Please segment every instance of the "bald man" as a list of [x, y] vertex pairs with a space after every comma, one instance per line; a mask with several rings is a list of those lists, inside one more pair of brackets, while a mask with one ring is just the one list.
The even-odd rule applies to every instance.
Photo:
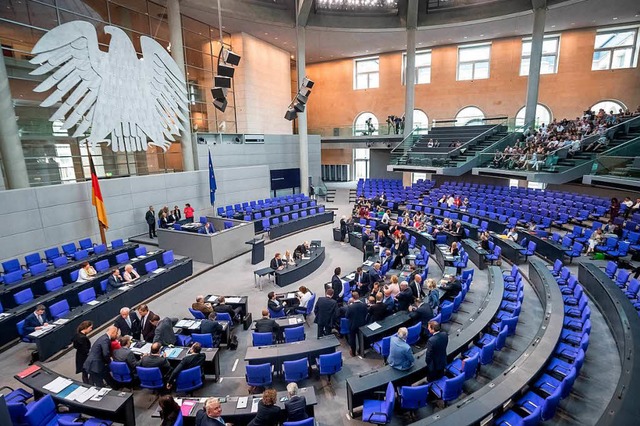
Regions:
[[129, 307], [124, 307], [120, 309], [120, 314], [114, 322], [114, 326], [115, 326], [119, 329], [122, 336], [131, 336], [139, 341], [141, 332], [140, 321], [135, 312], [136, 311], [131, 311]]
[[108, 373], [109, 369], [109, 364], [111, 360], [110, 355], [110, 342], [116, 339], [118, 332], [118, 328], [114, 326], [109, 326], [104, 334], [98, 337], [91, 347], [89, 354], [83, 365], [83, 369], [89, 376], [90, 384], [100, 387], [104, 387], [105, 383], [105, 379], [111, 383], [110, 377]]

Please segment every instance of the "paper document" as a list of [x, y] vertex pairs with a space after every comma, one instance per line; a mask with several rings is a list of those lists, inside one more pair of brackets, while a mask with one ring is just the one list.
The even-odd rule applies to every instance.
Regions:
[[246, 408], [247, 406], [248, 401], [248, 397], [240, 397], [238, 398], [237, 407], [239, 409]]
[[251, 412], [254, 413], [256, 413], [258, 410], [258, 405], [261, 399], [262, 398], [254, 398], [252, 402]]
[[352, 274], [347, 275], [345, 278], [350, 281], [354, 279], [355, 277], [355, 273], [350, 273]]
[[192, 320], [183, 320], [185, 319], [181, 320], [176, 323], [176, 327], [181, 328], [189, 328], [195, 322]]
[[109, 388], [102, 388], [92, 397], [89, 399], [92, 401], [101, 401], [102, 399], [110, 390]]
[[375, 322], [373, 323], [368, 325], [367, 327], [372, 331], [374, 331], [382, 327], [381, 326], [379, 323]]
[[289, 317], [288, 322], [290, 325], [294, 325], [298, 323], [298, 322], [297, 318], [290, 318]]
[[51, 392], [56, 394], [60, 392], [74, 382], [71, 381], [71, 380], [64, 377], [58, 377], [43, 387], [43, 389], [49, 390]]
[[79, 386], [73, 390], [70, 394], [65, 397], [65, 399], [72, 401], [76, 400], [77, 401], [79, 397], [80, 397], [89, 389], [81, 386]]
[[294, 293], [287, 293], [286, 296], [287, 299], [294, 299], [296, 298], [296, 294]]
[[11, 316], [11, 313], [6, 313], [7, 312], [3, 313], [0, 313], [0, 319], [2, 319], [6, 317]]
[[69, 319], [61, 318], [53, 322], [53, 324], [58, 325], [62, 325], [69, 321]]
[[89, 305], [94, 306], [100, 304], [101, 302], [97, 300], [93, 300], [86, 303]]
[[152, 345], [151, 343], [147, 343], [142, 346], [138, 348], [138, 347], [133, 346], [130, 348], [132, 352], [142, 354], [146, 353], [150, 353], [150, 350]]
[[125, 285], [117, 288], [120, 289], [118, 290], [125, 291], [131, 288], [129, 285]]
[[179, 356], [182, 351], [182, 348], [168, 348], [170, 349], [165, 349], [165, 351], [164, 352], [167, 358], [175, 358]]
[[192, 323], [189, 327], [190, 330], [198, 330], [200, 328], [201, 322], [199, 321], [193, 321], [193, 325]]
[[97, 394], [98, 390], [97, 388], [93, 387], [86, 389], [84, 393], [83, 393], [77, 397], [76, 396], [76, 401], [81, 402], [79, 403], [84, 403], [96, 394]]
[[373, 261], [368, 260], [362, 263], [364, 264], [362, 265], [369, 266], [373, 265]]
[[153, 271], [151, 272], [155, 274], [161, 273], [167, 270], [164, 268], [159, 268]]
[[218, 296], [214, 295], [212, 295], [208, 298], [207, 302], [217, 302]]

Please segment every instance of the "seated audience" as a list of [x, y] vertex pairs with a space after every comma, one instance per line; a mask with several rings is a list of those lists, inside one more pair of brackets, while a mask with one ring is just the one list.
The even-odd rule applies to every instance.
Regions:
[[131, 264], [127, 264], [124, 269], [124, 271], [125, 271], [123, 275], [125, 282], [131, 282], [139, 278], [140, 278], [140, 276]]
[[131, 342], [131, 337], [127, 335], [119, 337], [120, 348], [112, 351], [112, 360], [120, 362], [124, 362], [128, 365], [129, 371], [133, 374], [135, 374], [136, 370], [135, 366], [139, 365], [139, 362], [130, 348]]
[[195, 426], [233, 426], [229, 423], [225, 423], [222, 417], [222, 407], [219, 399], [215, 398], [208, 398], [205, 402], [204, 408], [199, 410], [196, 414], [196, 419]]
[[414, 299], [413, 293], [410, 288], [407, 281], [402, 281], [400, 284], [400, 291], [396, 297], [397, 303], [397, 307], [398, 311], [407, 311], [412, 303], [413, 305]]
[[462, 287], [460, 282], [455, 275], [449, 275], [448, 279], [444, 279], [441, 281], [440, 288], [445, 291], [445, 296], [444, 294], [443, 299], [453, 301], [454, 298], [462, 291]]
[[[214, 347], [218, 346], [221, 339], [221, 336], [224, 330], [223, 326], [216, 319], [216, 313], [212, 312], [207, 319], [201, 320], [200, 325], [200, 334], [211, 334], [213, 341]], [[231, 324], [228, 324], [228, 327], [231, 327]]]
[[78, 274], [78, 278], [76, 282], [80, 282], [79, 283], [88, 281], [92, 279], [96, 275], [96, 271], [93, 266], [90, 265], [89, 262], [86, 261], [82, 263], [82, 264]]
[[215, 313], [226, 313], [230, 315], [234, 322], [238, 322], [242, 319], [240, 318], [242, 309], [240, 306], [234, 308], [229, 305], [225, 304], [225, 296], [218, 296], [218, 304], [214, 308]]
[[49, 325], [47, 316], [46, 315], [46, 308], [43, 304], [38, 304], [35, 309], [33, 313], [29, 314], [25, 319], [23, 330], [24, 334], [27, 335], [32, 333], [37, 330], [39, 330]]
[[274, 256], [270, 263], [270, 268], [274, 270], [281, 270], [285, 268], [285, 262], [281, 259], [281, 255], [278, 251]]
[[107, 292], [109, 292], [125, 285], [122, 277], [118, 268], [116, 268], [109, 277], [108, 279], [107, 288]]
[[270, 318], [268, 310], [264, 309], [262, 312], [262, 318], [256, 321], [255, 331], [259, 333], [263, 333], [270, 332], [276, 334], [280, 331], [280, 327], [275, 320]]
[[415, 360], [410, 346], [406, 342], [408, 331], [404, 326], [398, 329], [397, 334], [391, 337], [390, 352], [387, 361], [390, 366], [398, 370], [407, 370], [412, 367]]
[[161, 352], [162, 346], [159, 342], [156, 342], [151, 345], [150, 353], [143, 355], [139, 363], [139, 367], [150, 368], [160, 368], [162, 375], [165, 380], [171, 375], [172, 369], [164, 353]]
[[299, 293], [298, 291], [297, 296], [300, 302], [299, 303], [298, 308], [301, 308], [306, 309], [313, 295], [313, 293], [305, 286], [300, 286], [299, 289]]

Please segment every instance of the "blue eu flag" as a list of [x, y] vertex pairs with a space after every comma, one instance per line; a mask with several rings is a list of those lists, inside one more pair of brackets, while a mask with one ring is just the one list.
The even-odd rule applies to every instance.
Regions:
[[214, 171], [210, 151], [209, 152], [209, 173], [210, 195], [210, 201], [212, 206], [214, 205], [215, 201], [215, 194], [217, 187]]

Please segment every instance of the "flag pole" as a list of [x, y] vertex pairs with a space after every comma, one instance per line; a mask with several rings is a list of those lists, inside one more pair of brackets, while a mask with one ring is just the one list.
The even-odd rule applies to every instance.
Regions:
[[91, 179], [92, 197], [91, 201], [96, 209], [96, 215], [99, 227], [99, 231], [102, 243], [106, 245], [106, 241], [105, 230], [107, 226], [107, 220], [106, 211], [94, 163], [91, 154], [88, 142], [87, 144], [87, 150], [90, 166]]

